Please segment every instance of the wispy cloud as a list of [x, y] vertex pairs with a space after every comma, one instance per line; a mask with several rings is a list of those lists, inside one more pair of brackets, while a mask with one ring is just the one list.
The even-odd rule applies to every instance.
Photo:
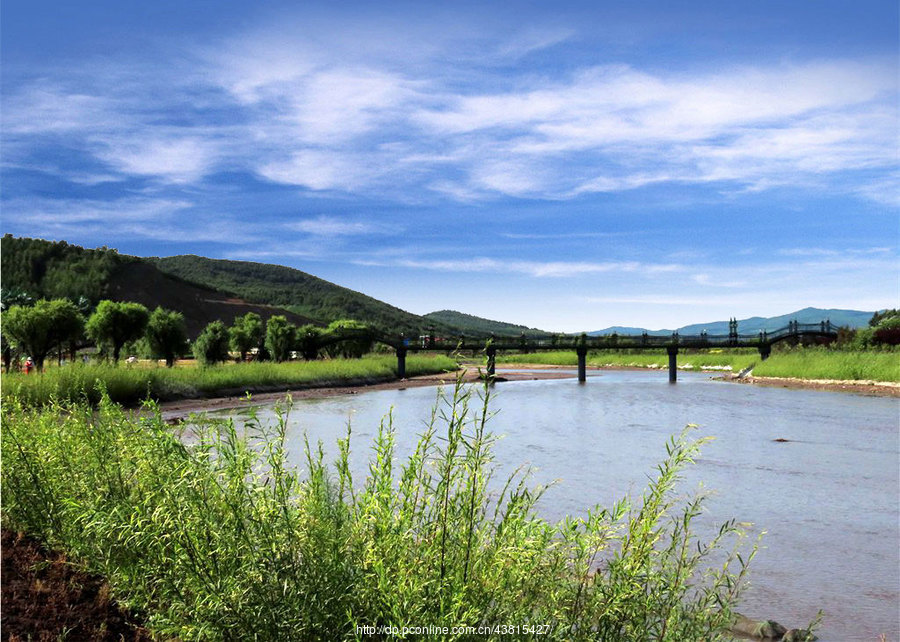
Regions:
[[180, 242], [198, 242], [245, 243], [254, 241], [254, 234], [246, 231], [236, 235], [232, 230], [240, 226], [227, 217], [219, 214], [213, 216], [196, 211], [196, 204], [188, 200], [137, 196], [108, 200], [42, 198], [12, 199], [4, 202], [4, 227], [8, 232], [30, 236], [74, 240], [91, 237], [113, 240], [149, 239]]
[[[273, 182], [307, 189], [409, 200], [447, 197], [466, 202], [498, 198], [572, 199], [586, 194], [623, 192], [660, 184], [721, 184], [729, 189], [763, 190], [786, 185], [832, 189], [890, 203], [896, 199], [887, 182], [896, 166], [897, 80], [891, 61], [839, 59], [745, 65], [712, 71], [650, 70], [623, 63], [576, 67], [561, 74], [537, 76], [519, 59], [569, 39], [573, 30], [557, 27], [512, 33], [498, 43], [442, 37], [408, 50], [409, 58], [400, 65], [396, 46], [389, 52], [362, 29], [314, 32], [309, 26], [293, 33], [286, 27], [279, 32], [251, 31], [180, 61], [175, 71], [187, 79], [167, 84], [171, 74], [164, 63], [139, 67], [147, 83], [121, 82], [127, 68], [109, 65], [46, 73], [38, 82], [22, 82], [4, 96], [4, 128], [16, 162], [26, 162], [29, 149], [52, 136], [93, 157], [114, 174], [192, 185], [221, 170], [247, 171]], [[830, 176], [861, 169], [875, 174], [865, 183], [826, 180]], [[454, 66], [452, 52], [464, 49], [470, 54]], [[68, 75], [89, 78], [74, 91]]]
[[321, 237], [333, 237], [363, 235], [381, 231], [379, 227], [372, 224], [355, 221], [345, 221], [334, 217], [324, 216], [291, 222], [285, 225], [287, 229]]
[[549, 261], [519, 261], [515, 260], [505, 261], [482, 257], [446, 260], [422, 260], [402, 259], [392, 263], [400, 267], [455, 272], [516, 273], [540, 278], [549, 277], [561, 278], [610, 272], [651, 274], [684, 270], [683, 266], [676, 264], [650, 264], [633, 261], [583, 262]]

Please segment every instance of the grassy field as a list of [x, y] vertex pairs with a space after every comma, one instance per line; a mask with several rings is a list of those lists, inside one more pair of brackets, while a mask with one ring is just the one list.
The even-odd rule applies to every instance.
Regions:
[[[231, 422], [199, 422], [189, 445], [180, 441], [151, 405], [140, 419], [106, 399], [97, 410], [85, 403], [27, 407], [8, 397], [4, 402], [2, 487], [4, 525], [35, 535], [109, 580], [115, 600], [147, 616], [147, 625], [161, 637], [185, 640], [361, 640], [361, 626], [397, 626], [398, 638], [413, 639], [668, 640], [718, 640], [730, 619], [755, 548], [736, 556], [743, 541], [733, 522], [724, 524], [712, 540], [697, 540], [690, 522], [704, 510], [702, 497], [686, 498], [675, 482], [702, 444], [685, 433], [671, 441], [655, 478], [639, 498], [593, 508], [583, 516], [550, 525], [537, 515], [535, 505], [544, 492], [517, 475], [508, 480], [500, 497], [487, 490], [492, 471], [489, 388], [478, 398], [460, 383], [436, 407], [413, 454], [405, 461], [395, 461], [395, 434], [388, 416], [376, 434], [367, 479], [351, 479], [349, 427], [335, 465], [326, 464], [320, 447], [308, 443], [303, 475], [285, 464], [286, 419], [268, 425], [251, 418], [239, 434]], [[402, 634], [401, 626], [512, 626], [508, 636], [458, 632], [442, 635]]]
[[[279, 363], [263, 362], [228, 364], [206, 367], [163, 368], [121, 364], [117, 366], [78, 364], [49, 368], [42, 374], [9, 374], [2, 377], [2, 395], [5, 400], [15, 397], [27, 404], [46, 404], [53, 398], [60, 400], [77, 400], [86, 398], [94, 404], [100, 399], [100, 383], [106, 389], [111, 399], [122, 404], [134, 404], [148, 397], [158, 400], [167, 400], [211, 396], [225, 391], [230, 394], [289, 386], [323, 386], [388, 381], [397, 378], [396, 359], [392, 354], [354, 359], [337, 359], [307, 362], [300, 361]], [[407, 377], [456, 370], [456, 362], [446, 356], [408, 355], [406, 363]]]
[[830, 351], [819, 349], [809, 349], [773, 354], [767, 361], [760, 361], [754, 366], [753, 374], [759, 376], [784, 377], [793, 377], [807, 379], [868, 380], [888, 382], [900, 382], [900, 352]]
[[[794, 350], [773, 352], [767, 361], [762, 361], [756, 350], [685, 351], [678, 354], [678, 366], [685, 369], [729, 369], [735, 373], [753, 365], [753, 374], [758, 376], [787, 377], [806, 379], [868, 380], [891, 382], [900, 382], [900, 352], [850, 351], [829, 350], [821, 348], [799, 348]], [[663, 351], [629, 353], [600, 351], [588, 353], [587, 363], [591, 366], [604, 367], [610, 366], [629, 367], [668, 368], [668, 355]], [[511, 364], [520, 363], [577, 366], [577, 358], [574, 351], [560, 351], [498, 356], [498, 362]]]

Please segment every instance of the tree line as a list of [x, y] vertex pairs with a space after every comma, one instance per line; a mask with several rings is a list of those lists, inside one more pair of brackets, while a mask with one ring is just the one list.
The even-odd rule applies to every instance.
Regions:
[[[167, 367], [172, 367], [178, 358], [191, 353], [204, 366], [228, 361], [233, 351], [242, 362], [249, 359], [287, 361], [297, 354], [310, 361], [322, 356], [357, 358], [370, 351], [374, 343], [366, 325], [354, 320], [338, 320], [324, 328], [310, 324], [297, 327], [282, 315], [274, 315], [264, 322], [258, 314], [251, 312], [236, 318], [229, 328], [221, 320], [209, 323], [193, 343], [189, 343], [184, 317], [180, 312], [158, 307], [152, 312], [139, 303], [102, 300], [90, 315], [67, 298], [13, 304], [4, 310], [0, 330], [4, 368], [9, 373], [14, 356], [29, 355], [40, 372], [48, 356], [55, 354], [60, 364], [65, 357], [75, 361], [79, 348], [95, 344], [101, 357], [118, 363], [124, 348], [128, 347], [154, 359], [165, 360]], [[353, 331], [351, 337], [344, 337], [348, 330]]]
[[856, 329], [844, 328], [839, 328], [836, 343], [838, 347], [860, 350], [876, 349], [885, 346], [893, 346], [900, 345], [900, 310], [896, 309], [875, 312], [866, 327]]

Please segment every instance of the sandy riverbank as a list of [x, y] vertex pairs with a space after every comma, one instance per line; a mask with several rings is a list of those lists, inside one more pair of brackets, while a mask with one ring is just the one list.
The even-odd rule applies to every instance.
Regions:
[[[289, 395], [294, 399], [321, 398], [362, 393], [371, 391], [429, 386], [441, 386], [454, 385], [458, 373], [450, 372], [413, 377], [406, 379], [368, 384], [296, 388], [290, 388], [253, 394], [249, 401], [245, 395], [237, 395], [198, 399], [185, 399], [161, 403], [160, 408], [164, 420], [171, 421], [183, 418], [194, 412], [228, 409], [277, 401]], [[497, 382], [512, 381], [572, 378], [574, 374], [561, 372], [557, 373], [547, 372], [539, 373], [527, 372], [531, 368], [545, 368], [545, 366], [522, 366], [516, 364], [515, 369], [503, 372], [497, 377]], [[477, 382], [480, 377], [479, 368], [469, 365], [462, 368], [461, 375], [465, 382]], [[552, 365], [546, 369], [554, 369]]]
[[750, 375], [739, 378], [733, 375], [726, 375], [722, 380], [738, 383], [799, 389], [810, 389], [836, 391], [872, 396], [900, 397], [900, 383], [865, 380], [841, 380], [785, 378], [754, 376]]

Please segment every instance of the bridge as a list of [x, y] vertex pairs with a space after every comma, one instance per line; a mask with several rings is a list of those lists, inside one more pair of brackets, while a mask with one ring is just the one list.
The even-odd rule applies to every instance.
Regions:
[[320, 347], [341, 341], [365, 338], [391, 346], [396, 351], [398, 363], [398, 376], [403, 379], [406, 374], [406, 357], [409, 352], [432, 351], [454, 352], [459, 351], [483, 352], [487, 359], [487, 376], [495, 376], [497, 352], [513, 350], [523, 352], [572, 350], [576, 352], [579, 382], [586, 382], [586, 356], [589, 351], [608, 350], [667, 350], [669, 381], [673, 383], [677, 381], [677, 356], [680, 349], [733, 348], [757, 348], [762, 360], [767, 359], [774, 344], [791, 339], [798, 341], [831, 340], [837, 338], [837, 329], [829, 320], [805, 325], [791, 320], [787, 326], [771, 332], [762, 331], [752, 334], [740, 334], [737, 319], [730, 319], [728, 335], [713, 335], [703, 332], [698, 335], [680, 335], [676, 332], [670, 335], [619, 335], [615, 334], [600, 336], [555, 334], [526, 336], [462, 335], [451, 337], [435, 336], [433, 329], [418, 337], [407, 337], [402, 333], [392, 334], [370, 329], [348, 329], [336, 332], [323, 341]]

